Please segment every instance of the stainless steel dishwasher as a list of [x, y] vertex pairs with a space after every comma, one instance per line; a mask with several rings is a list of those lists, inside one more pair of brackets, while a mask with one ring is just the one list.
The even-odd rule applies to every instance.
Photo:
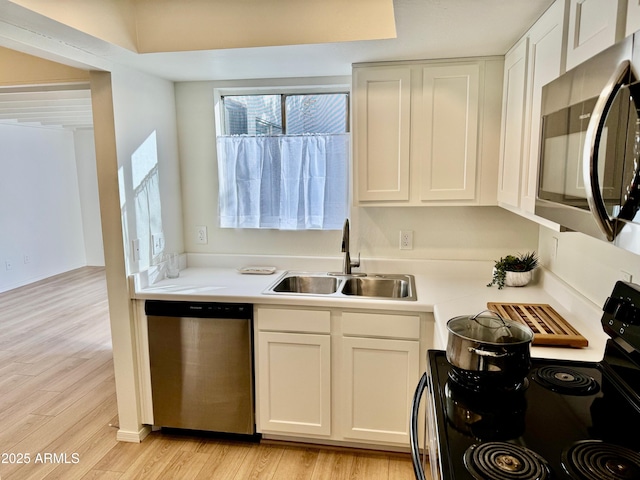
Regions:
[[146, 300], [145, 311], [148, 318], [148, 331], [154, 426], [251, 435], [255, 434], [252, 340], [253, 306], [249, 304]]

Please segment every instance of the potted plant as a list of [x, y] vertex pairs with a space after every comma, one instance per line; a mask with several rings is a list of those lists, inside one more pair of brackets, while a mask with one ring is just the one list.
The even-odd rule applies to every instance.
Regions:
[[538, 258], [536, 252], [529, 252], [524, 254], [512, 255], [508, 255], [496, 261], [493, 270], [492, 281], [486, 286], [498, 285], [498, 289], [502, 289], [505, 286], [526, 286], [531, 280], [533, 275], [533, 271], [538, 265]]

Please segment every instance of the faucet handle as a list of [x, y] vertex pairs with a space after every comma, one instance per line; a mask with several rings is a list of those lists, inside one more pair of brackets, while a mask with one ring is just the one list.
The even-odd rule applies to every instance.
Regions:
[[358, 257], [356, 261], [351, 260], [350, 263], [351, 267], [356, 267], [356, 268], [360, 267], [360, 252], [358, 252]]

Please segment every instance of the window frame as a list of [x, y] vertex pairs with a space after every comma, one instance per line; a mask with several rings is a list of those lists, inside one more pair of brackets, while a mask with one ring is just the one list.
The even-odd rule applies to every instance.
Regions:
[[[245, 96], [255, 96], [278, 95], [280, 98], [280, 108], [282, 123], [281, 128], [282, 130], [281, 135], [288, 135], [287, 130], [287, 122], [286, 105], [288, 97], [307, 95], [346, 95], [345, 120], [345, 133], [351, 133], [350, 122], [350, 116], [351, 112], [350, 105], [350, 91], [324, 91], [320, 92], [314, 91], [310, 91], [292, 92], [287, 89], [286, 93], [262, 93], [264, 92], [256, 93], [233, 94], [225, 93], [220, 95], [220, 129], [223, 130], [226, 123], [224, 103], [226, 97]], [[222, 135], [230, 135], [226, 132], [223, 132]]]
[[305, 79], [297, 79], [293, 78], [281, 79], [252, 80], [215, 82], [213, 87], [215, 132], [216, 136], [225, 135], [224, 128], [224, 108], [222, 100], [222, 96], [245, 95], [257, 95], [310, 94], [333, 93], [344, 93], [348, 95], [347, 108], [347, 133], [351, 133], [351, 103], [352, 99], [351, 84], [351, 77], [328, 77]]

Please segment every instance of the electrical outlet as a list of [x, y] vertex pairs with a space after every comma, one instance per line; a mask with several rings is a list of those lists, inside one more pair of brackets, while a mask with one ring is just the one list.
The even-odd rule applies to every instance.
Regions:
[[413, 249], [413, 231], [400, 231], [400, 249], [403, 250], [409, 250]]
[[23, 257], [23, 260], [24, 264], [28, 264], [31, 263], [31, 257], [29, 255], [25, 254]]
[[196, 244], [207, 244], [208, 242], [208, 238], [207, 227], [203, 225], [199, 225], [201, 226], [196, 226]]
[[133, 239], [132, 242], [132, 259], [135, 263], [136, 262], [140, 261], [140, 243], [139, 239]]
[[553, 263], [557, 258], [558, 248], [558, 238], [556, 237], [552, 237], [551, 249], [550, 254], [550, 259]]
[[155, 256], [160, 255], [164, 250], [164, 236], [161, 232], [156, 234], [152, 234], [152, 255]]

